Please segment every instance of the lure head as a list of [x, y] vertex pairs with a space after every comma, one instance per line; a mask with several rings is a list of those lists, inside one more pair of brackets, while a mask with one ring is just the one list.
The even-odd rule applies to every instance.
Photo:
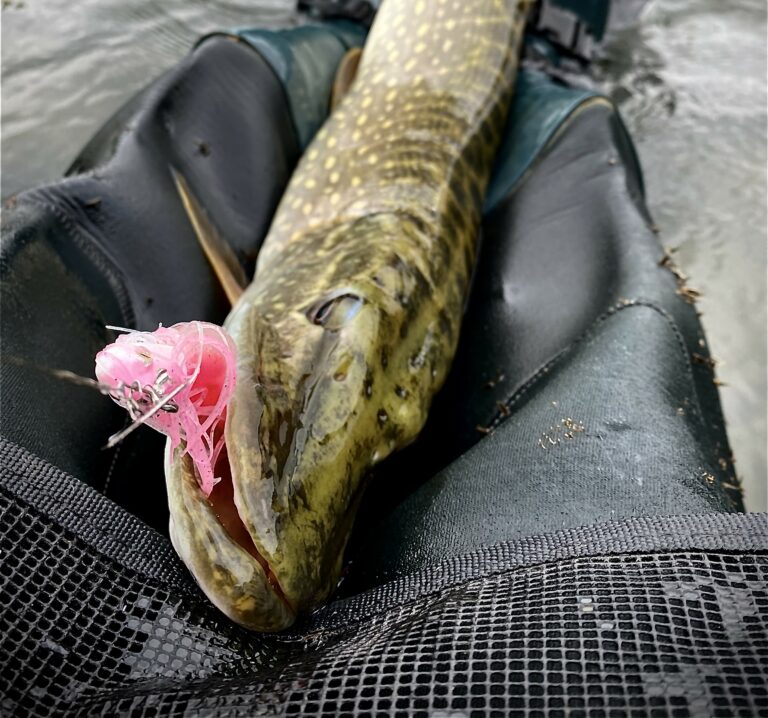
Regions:
[[183, 451], [191, 456], [197, 471], [202, 491], [208, 496], [217, 480], [212, 472], [223, 443], [223, 424], [226, 414], [226, 407], [235, 386], [235, 348], [231, 338], [218, 326], [201, 322], [188, 322], [166, 328], [161, 326], [154, 332], [129, 331], [96, 355], [96, 377], [107, 388], [112, 399], [128, 410], [133, 422], [129, 429], [110, 439], [114, 443], [135, 427], [144, 423], [169, 436], [173, 449], [183, 444]]

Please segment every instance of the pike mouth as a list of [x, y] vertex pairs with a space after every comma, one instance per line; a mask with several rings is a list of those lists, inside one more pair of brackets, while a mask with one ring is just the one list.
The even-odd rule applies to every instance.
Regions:
[[225, 442], [214, 468], [215, 475], [220, 477], [220, 481], [215, 485], [207, 500], [217, 519], [231, 540], [244, 550], [257, 561], [263, 570], [270, 585], [277, 596], [292, 613], [296, 612], [281, 586], [269, 563], [258, 550], [239, 512], [234, 499], [234, 488], [231, 469], [227, 452], [227, 447]]

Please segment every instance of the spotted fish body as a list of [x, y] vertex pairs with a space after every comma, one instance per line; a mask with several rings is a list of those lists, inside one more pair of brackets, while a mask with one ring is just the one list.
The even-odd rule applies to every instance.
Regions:
[[208, 500], [198, 490], [189, 459], [167, 456], [172, 541], [206, 593], [230, 618], [254, 630], [280, 630], [328, 596], [339, 578], [342, 557], [367, 468], [413, 440], [423, 426], [432, 397], [444, 381], [457, 344], [462, 313], [475, 260], [482, 199], [503, 128], [514, 81], [527, 6], [524, 0], [384, 0], [368, 39], [356, 81], [308, 149], [293, 176], [259, 256], [255, 278], [225, 322], [238, 348], [237, 386], [227, 414], [225, 433], [231, 479], [224, 479]]

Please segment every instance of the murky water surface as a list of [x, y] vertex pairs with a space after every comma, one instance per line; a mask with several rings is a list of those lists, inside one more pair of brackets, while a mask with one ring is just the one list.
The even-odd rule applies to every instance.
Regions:
[[[677, 248], [676, 261], [703, 295], [700, 306], [713, 353], [721, 360], [722, 398], [739, 472], [745, 483], [748, 508], [766, 510], [766, 188], [766, 8], [764, 0], [654, 0], [639, 19], [615, 34], [597, 68], [598, 79], [618, 104], [636, 142], [645, 172], [650, 205], [666, 245]], [[282, 26], [296, 21], [292, 3], [286, 0], [214, 0], [2, 0], [2, 196], [58, 178], [87, 139], [134, 91], [181, 58], [201, 34], [217, 29], [251, 25]]]
[[614, 36], [597, 68], [598, 76], [618, 105], [635, 141], [644, 170], [649, 204], [665, 245], [678, 249], [674, 260], [690, 278], [690, 284], [703, 293], [699, 307], [713, 354], [719, 361], [717, 375], [725, 384], [721, 396], [738, 473], [744, 480], [748, 509], [764, 511], [768, 507], [766, 461], [766, 152], [766, 6], [764, 0], [658, 0], [649, 5], [638, 21]]

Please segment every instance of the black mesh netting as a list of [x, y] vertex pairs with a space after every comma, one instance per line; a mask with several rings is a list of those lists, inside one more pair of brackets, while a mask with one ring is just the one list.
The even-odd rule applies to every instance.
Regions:
[[218, 616], [184, 576], [159, 579], [116, 562], [16, 497], [2, 493], [0, 585], [4, 714], [45, 715], [361, 715], [381, 713], [411, 715], [530, 715], [609, 716], [768, 715], [766, 611], [765, 516], [723, 515], [650, 519], [605, 525], [486, 549], [321, 610], [290, 636], [262, 637], [246, 633]]

